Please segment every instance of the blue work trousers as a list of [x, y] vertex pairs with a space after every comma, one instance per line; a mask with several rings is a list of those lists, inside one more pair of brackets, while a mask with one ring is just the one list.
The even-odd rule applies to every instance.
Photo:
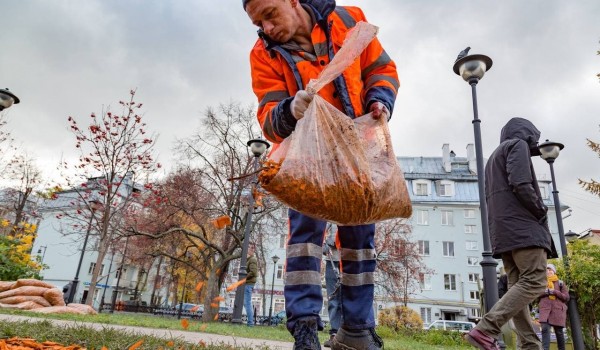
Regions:
[[339, 283], [338, 274], [340, 270], [338, 261], [332, 261], [327, 254], [325, 261], [326, 268], [325, 273], [326, 286], [328, 301], [328, 312], [330, 327], [329, 335], [335, 335], [340, 327], [342, 320], [341, 290], [341, 284]]
[[246, 284], [244, 288], [244, 308], [246, 309], [247, 321], [247, 325], [249, 326], [253, 326], [254, 324], [254, 315], [252, 301], [252, 297], [254, 286], [254, 284]]
[[[322, 247], [327, 222], [312, 218], [290, 209], [289, 214], [290, 233], [287, 246], [286, 275], [284, 291], [287, 319], [287, 328], [293, 334], [296, 321], [308, 318], [317, 318], [320, 330], [322, 323], [319, 315], [323, 304], [323, 297], [321, 277]], [[375, 231], [375, 224], [355, 226], [338, 226], [338, 237], [341, 260], [341, 284], [340, 288], [342, 311], [342, 327], [351, 330], [361, 330], [375, 327], [373, 307], [374, 287], [374, 273], [376, 266], [374, 237]]]

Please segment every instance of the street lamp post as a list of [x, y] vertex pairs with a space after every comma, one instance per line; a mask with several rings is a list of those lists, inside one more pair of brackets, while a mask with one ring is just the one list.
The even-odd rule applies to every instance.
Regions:
[[94, 214], [101, 202], [91, 200], [93, 201], [89, 201], [90, 214], [90, 218], [88, 224], [81, 252], [74, 279], [73, 279], [69, 295], [67, 300], [67, 304], [72, 303], [76, 294], [79, 282], [79, 275], [83, 259], [87, 245], [92, 226], [93, 220], [96, 216]]
[[15, 95], [7, 88], [3, 89], [0, 89], [0, 111], [10, 107], [14, 104], [16, 104], [20, 103], [20, 102], [19, 98]]
[[[254, 189], [257, 177], [256, 173], [259, 169], [259, 159], [270, 146], [270, 144], [261, 138], [248, 141], [247, 143], [254, 157], [254, 173], [252, 183], [252, 189], [248, 196], [248, 210], [245, 224], [239, 272], [238, 273], [238, 281], [245, 279], [247, 275], [247, 256], [252, 220], [252, 216], [254, 209], [254, 203], [255, 199], [252, 190]], [[238, 287], [236, 291], [233, 314], [232, 319], [232, 323], [242, 324], [242, 311], [244, 299], [244, 287]]]
[[37, 253], [39, 255], [41, 255], [40, 264], [43, 264], [44, 259], [47, 247], [48, 246], [40, 246]]
[[[482, 260], [480, 264], [482, 268], [484, 288], [485, 310], [487, 313], [493, 307], [498, 300], [497, 279], [496, 268], [498, 264], [496, 260], [492, 257], [491, 246], [488, 222], [488, 211], [485, 196], [484, 167], [481, 132], [481, 121], [478, 116], [478, 110], [476, 88], [477, 84], [491, 67], [493, 62], [490, 57], [480, 54], [468, 55], [470, 48], [469, 46], [458, 55], [453, 67], [453, 71], [464, 79], [471, 87], [474, 118], [472, 122], [474, 131], [478, 185], [482, 230], [483, 245]], [[500, 340], [499, 345], [504, 350], [505, 344]]]
[[270, 301], [269, 314], [269, 325], [272, 325], [272, 311], [274, 292], [274, 283], [276, 271], [276, 265], [279, 260], [279, 256], [275, 255], [271, 258], [274, 264], [272, 282], [271, 297]]
[[[539, 145], [541, 156], [549, 165], [551, 173], [551, 177], [553, 189], [553, 195], [554, 205], [556, 213], [558, 230], [562, 256], [566, 274], [567, 285], [569, 284], [570, 272], [570, 268], [567, 248], [560, 206], [559, 193], [557, 189], [553, 164], [555, 160], [559, 155], [560, 151], [564, 148], [563, 144], [547, 141]], [[568, 304], [568, 315], [571, 328], [574, 350], [585, 350], [584, 346], [581, 322], [577, 308], [576, 296], [573, 290], [569, 290], [570, 298]]]

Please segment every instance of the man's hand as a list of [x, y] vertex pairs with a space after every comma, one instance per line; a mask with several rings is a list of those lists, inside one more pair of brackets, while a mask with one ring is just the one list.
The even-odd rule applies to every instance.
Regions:
[[379, 102], [375, 102], [371, 104], [370, 108], [370, 112], [372, 112], [372, 116], [374, 119], [378, 119], [382, 117], [382, 116], [388, 119], [390, 114], [388, 109], [387, 108], [383, 103]]
[[298, 120], [302, 119], [304, 116], [304, 114], [313, 98], [314, 97], [304, 90], [299, 90], [292, 101], [290, 107], [292, 115]]

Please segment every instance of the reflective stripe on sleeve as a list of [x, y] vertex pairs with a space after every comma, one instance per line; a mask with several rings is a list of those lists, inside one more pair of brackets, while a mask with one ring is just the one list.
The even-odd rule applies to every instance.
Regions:
[[290, 97], [288, 92], [286, 91], [281, 90], [277, 91], [273, 91], [267, 92], [263, 98], [260, 102], [259, 107], [261, 107], [270, 102], [278, 102], [283, 100], [286, 98]]
[[367, 90], [374, 86], [378, 81], [386, 81], [390, 83], [394, 88], [396, 92], [397, 92], [400, 86], [400, 84], [398, 80], [394, 78], [390, 77], [386, 75], [373, 75], [368, 78], [365, 84], [365, 90]]
[[364, 79], [370, 73], [377, 68], [384, 66], [390, 63], [391, 59], [388, 54], [384, 51], [383, 51], [377, 60], [376, 60], [362, 71], [362, 78]]

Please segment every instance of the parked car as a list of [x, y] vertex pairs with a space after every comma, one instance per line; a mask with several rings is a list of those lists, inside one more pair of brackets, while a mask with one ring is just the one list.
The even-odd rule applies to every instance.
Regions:
[[436, 320], [423, 329], [428, 330], [434, 329], [441, 330], [458, 331], [462, 333], [467, 333], [475, 327], [475, 323], [466, 321], [439, 320]]

